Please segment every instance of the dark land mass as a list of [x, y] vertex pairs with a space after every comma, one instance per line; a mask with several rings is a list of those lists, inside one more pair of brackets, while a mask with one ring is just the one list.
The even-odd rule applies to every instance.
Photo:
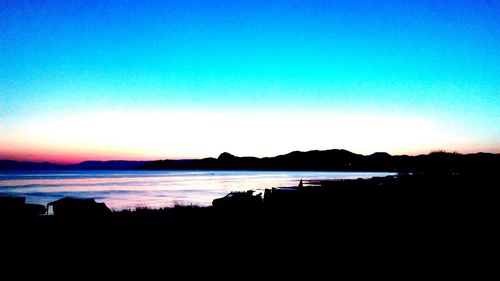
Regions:
[[[392, 272], [403, 268], [405, 276], [436, 270], [462, 274], [475, 263], [481, 263], [481, 270], [472, 270], [475, 277], [488, 272], [488, 268], [495, 265], [498, 246], [500, 211], [500, 176], [499, 154], [476, 154], [464, 155], [439, 152], [421, 156], [392, 156], [382, 153], [365, 156], [334, 150], [302, 153], [298, 152], [271, 158], [242, 158], [223, 153], [219, 159], [179, 161], [158, 161], [154, 165], [187, 169], [198, 167], [226, 169], [230, 167], [249, 168], [248, 163], [253, 163], [255, 169], [268, 161], [283, 169], [318, 170], [339, 169], [399, 171], [398, 175], [368, 179], [310, 182], [305, 178], [302, 186], [266, 190], [263, 195], [252, 192], [235, 193], [214, 201], [211, 207], [184, 206], [162, 209], [142, 209], [114, 212], [90, 199], [86, 201], [63, 199], [53, 203], [54, 216], [38, 215], [45, 207], [25, 204], [23, 200], [0, 199], [0, 237], [14, 247], [14, 251], [25, 259], [30, 256], [42, 259], [49, 255], [59, 261], [72, 261], [75, 256], [82, 258], [84, 253], [105, 264], [113, 257], [127, 257], [138, 263], [170, 265], [165, 259], [185, 264], [202, 263], [220, 259], [248, 267], [252, 261], [276, 271], [276, 263], [285, 263], [288, 274], [304, 268], [316, 270], [348, 267], [374, 274], [372, 266]], [[34, 251], [42, 256], [33, 256]]]
[[32, 206], [21, 212], [5, 207], [1, 210], [2, 234], [18, 236], [20, 231], [35, 241], [55, 241], [67, 239], [113, 243], [124, 240], [128, 245], [136, 243], [157, 243], [168, 246], [168, 241], [177, 241], [171, 246], [190, 245], [217, 247], [234, 247], [247, 250], [253, 249], [253, 239], [259, 238], [259, 248], [279, 246], [300, 247], [306, 246], [323, 247], [329, 245], [359, 247], [405, 245], [409, 247], [424, 246], [437, 241], [445, 246], [459, 247], [461, 251], [470, 246], [465, 241], [474, 242], [476, 246], [491, 239], [498, 233], [497, 228], [500, 212], [500, 181], [495, 174], [487, 173], [465, 172], [461, 174], [443, 172], [439, 173], [417, 173], [368, 179], [310, 182], [305, 180], [303, 186], [278, 189], [268, 189], [264, 194], [244, 193], [235, 193], [222, 199], [215, 200], [212, 207], [183, 206], [156, 210], [148, 209], [114, 212], [95, 202], [74, 202], [70, 199], [53, 204], [54, 216], [38, 216], [33, 214], [40, 211]]
[[24, 162], [8, 160], [0, 160], [0, 170], [51, 170], [60, 169], [64, 167], [65, 166], [61, 165], [45, 162]]
[[446, 169], [457, 172], [466, 170], [488, 168], [492, 166], [500, 166], [500, 154], [481, 153], [471, 154], [464, 154], [440, 152], [431, 153], [427, 155], [409, 156], [405, 155], [395, 156], [382, 152], [375, 153], [367, 156], [353, 153], [346, 150], [335, 150], [301, 152], [297, 151], [283, 155], [262, 158], [250, 157], [238, 157], [225, 152], [217, 158], [208, 158], [196, 160], [163, 160], [144, 163], [139, 169], [178, 170], [274, 170], [297, 171], [385, 171], [408, 172], [422, 172], [439, 169]]
[[69, 169], [80, 170], [135, 170], [147, 163], [147, 161], [132, 161], [116, 160], [111, 161], [85, 161], [81, 163], [65, 166]]
[[0, 170], [135, 170], [147, 163], [149, 161], [127, 161], [123, 160], [101, 161], [86, 161], [76, 164], [62, 165], [64, 164], [56, 164], [45, 162], [23, 162], [8, 160], [0, 160]]
[[436, 152], [425, 155], [412, 156], [402, 155], [393, 156], [384, 152], [379, 152], [368, 155], [355, 154], [346, 150], [333, 149], [321, 151], [316, 150], [304, 152], [296, 151], [286, 154], [273, 157], [238, 157], [226, 152], [222, 153], [218, 158], [190, 159], [178, 160], [136, 161], [115, 160], [111, 161], [85, 161], [81, 163], [68, 165], [61, 165], [44, 162], [40, 163], [32, 162], [20, 162], [8, 160], [0, 160], [0, 170], [52, 170], [56, 169], [79, 170], [134, 170], [138, 169], [147, 170], [251, 170], [270, 171], [274, 170], [291, 171], [383, 171], [406, 172], [423, 172], [445, 167], [451, 171], [457, 171], [488, 168], [492, 166], [500, 166], [500, 154], [485, 153], [467, 154]]

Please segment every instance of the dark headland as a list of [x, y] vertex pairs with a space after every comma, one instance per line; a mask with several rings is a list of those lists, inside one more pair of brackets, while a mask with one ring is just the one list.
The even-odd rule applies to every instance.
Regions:
[[413, 156], [401, 155], [393, 156], [384, 152], [379, 152], [368, 155], [357, 154], [346, 150], [333, 149], [320, 151], [316, 150], [304, 152], [296, 151], [280, 156], [259, 158], [255, 157], [238, 157], [226, 152], [222, 153], [218, 158], [208, 158], [192, 160], [164, 160], [147, 162], [140, 166], [139, 169], [166, 170], [257, 170], [314, 171], [383, 171], [406, 172], [421, 172], [436, 169], [447, 169], [455, 171], [477, 169], [488, 169], [500, 163], [500, 154], [481, 153], [469, 154], [450, 153], [439, 151], [424, 155]]

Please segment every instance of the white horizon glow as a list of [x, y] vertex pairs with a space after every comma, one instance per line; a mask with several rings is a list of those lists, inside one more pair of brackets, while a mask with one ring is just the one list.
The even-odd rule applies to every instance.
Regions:
[[433, 149], [460, 149], [460, 135], [450, 128], [442, 128], [428, 119], [409, 116], [383, 115], [337, 112], [332, 113], [300, 111], [287, 112], [243, 111], [203, 111], [159, 110], [139, 111], [101, 110], [31, 121], [5, 133], [4, 143], [16, 144], [14, 150], [25, 150], [29, 147], [41, 153], [49, 151], [56, 156], [59, 150], [64, 156], [61, 161], [70, 161], [72, 154], [87, 155], [87, 159], [148, 159], [217, 157], [220, 153], [225, 151], [241, 156], [273, 156], [296, 150], [304, 150], [342, 148], [358, 153], [369, 154], [378, 151], [386, 151], [390, 153], [413, 153], [429, 151]]

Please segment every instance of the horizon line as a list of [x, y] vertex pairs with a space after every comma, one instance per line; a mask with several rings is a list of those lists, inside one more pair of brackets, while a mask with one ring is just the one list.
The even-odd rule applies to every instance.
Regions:
[[179, 161], [186, 160], [198, 160], [210, 158], [214, 158], [217, 159], [221, 154], [226, 153], [230, 154], [237, 157], [253, 157], [261, 159], [264, 158], [270, 158], [288, 154], [295, 152], [304, 152], [321, 151], [340, 150], [347, 151], [351, 153], [360, 155], [364, 156], [368, 156], [372, 155], [376, 153], [386, 153], [392, 156], [411, 156], [413, 157], [423, 155], [428, 155], [436, 152], [440, 152], [454, 154], [464, 155], [479, 154], [483, 153], [488, 154], [500, 154], [500, 151], [481, 151], [465, 152], [451, 151], [443, 149], [436, 149], [423, 153], [394, 154], [389, 153], [384, 151], [377, 151], [367, 154], [358, 153], [345, 149], [327, 149], [323, 150], [317, 149], [311, 150], [294, 150], [287, 153], [274, 155], [275, 156], [265, 156], [261, 157], [253, 156], [238, 156], [226, 151], [219, 153], [217, 157], [211, 156], [195, 158], [183, 158], [181, 157], [149, 159], [146, 160], [136, 159], [115, 158], [98, 160], [90, 159], [84, 160], [77, 162], [48, 161], [40, 160], [42, 161], [33, 161], [9, 158], [0, 158], [0, 161], [9, 161], [29, 163], [44, 163], [67, 166], [68, 165], [76, 165], [81, 164], [87, 162], [111, 162], [115, 161], [138, 162], [149, 162], [169, 160]]

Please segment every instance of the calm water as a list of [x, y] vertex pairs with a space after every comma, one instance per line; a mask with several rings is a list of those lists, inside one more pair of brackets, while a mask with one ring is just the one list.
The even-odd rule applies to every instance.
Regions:
[[151, 207], [155, 208], [184, 204], [210, 205], [213, 199], [224, 196], [231, 191], [246, 190], [262, 190], [273, 187], [296, 186], [300, 180], [337, 179], [346, 179], [367, 178], [375, 176], [385, 176], [391, 173], [343, 172], [289, 172], [285, 171], [273, 172], [251, 171], [21, 171], [14, 172], [0, 172], [0, 195], [26, 196], [28, 203], [46, 204], [50, 202], [66, 196], [85, 198], [94, 198], [99, 202], [104, 202], [111, 208], [116, 210], [131, 209], [138, 207]]

